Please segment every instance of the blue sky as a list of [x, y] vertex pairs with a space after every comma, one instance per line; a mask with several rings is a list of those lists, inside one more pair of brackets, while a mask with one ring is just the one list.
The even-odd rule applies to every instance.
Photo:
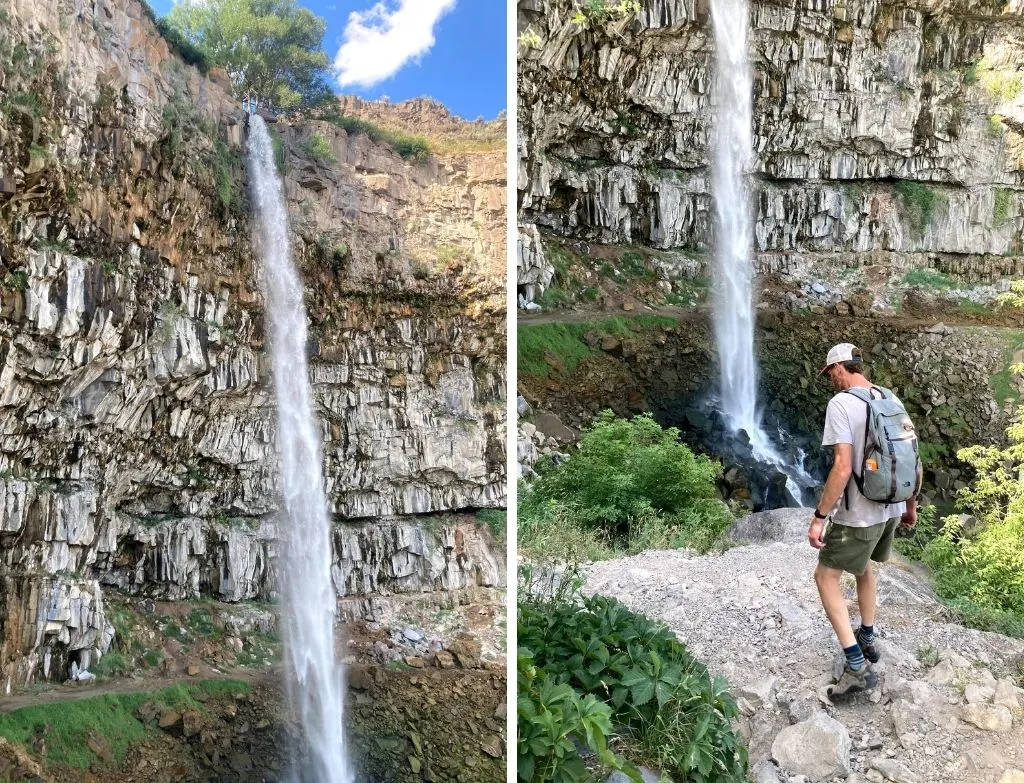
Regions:
[[[491, 0], [306, 0], [300, 3], [328, 21], [323, 48], [337, 65], [343, 85], [335, 85], [337, 92], [371, 98], [388, 97], [394, 102], [426, 95], [439, 100], [453, 112], [471, 120], [479, 116], [492, 120], [506, 105], [506, 3]], [[150, 0], [158, 14], [167, 14], [175, 0]]]

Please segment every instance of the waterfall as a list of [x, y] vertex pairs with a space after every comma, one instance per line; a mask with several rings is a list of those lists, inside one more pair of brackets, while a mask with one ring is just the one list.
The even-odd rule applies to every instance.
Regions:
[[745, 181], [753, 160], [752, 76], [747, 54], [747, 35], [749, 20], [747, 0], [711, 0], [711, 10], [715, 39], [713, 166], [712, 182], [717, 223], [714, 275], [714, 331], [719, 355], [721, 408], [732, 432], [747, 432], [755, 458], [773, 465], [787, 475], [787, 487], [797, 502], [801, 499], [801, 486], [812, 486], [815, 482], [802, 468], [792, 464], [782, 456], [763, 429], [757, 405], [757, 369], [754, 354], [754, 311], [751, 254], [752, 227], [750, 195]]
[[256, 226], [254, 242], [264, 265], [263, 269], [275, 393], [277, 402], [284, 510], [279, 539], [279, 568], [284, 642], [289, 673], [288, 692], [311, 752], [300, 779], [314, 783], [353, 783], [343, 732], [344, 690], [342, 667], [337, 663], [334, 638], [336, 597], [331, 578], [331, 527], [323, 485], [320, 426], [314, 415], [307, 360], [307, 327], [302, 284], [291, 260], [286, 207], [270, 136], [262, 117], [249, 116], [248, 160]]

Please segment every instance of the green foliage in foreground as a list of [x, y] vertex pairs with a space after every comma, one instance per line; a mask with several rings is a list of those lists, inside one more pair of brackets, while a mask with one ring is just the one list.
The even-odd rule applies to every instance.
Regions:
[[617, 550], [635, 551], [647, 548], [673, 548], [686, 546], [705, 551], [714, 546], [733, 519], [728, 507], [716, 498], [715, 483], [721, 472], [721, 464], [694, 453], [680, 441], [677, 428], [663, 429], [648, 413], [624, 420], [605, 410], [582, 433], [579, 449], [561, 466], [542, 459], [535, 467], [539, 478], [521, 488], [519, 504], [519, 539], [523, 550], [551, 558], [592, 559], [609, 556]]
[[971, 484], [958, 493], [957, 507], [977, 521], [966, 530], [959, 517], [947, 517], [939, 528], [934, 523], [932, 514], [925, 510], [916, 535], [902, 546], [904, 553], [922, 560], [931, 568], [938, 595], [955, 610], [966, 625], [1024, 638], [1024, 421], [1009, 426], [1006, 446], [973, 446], [959, 451], [957, 457], [973, 469], [975, 477]]
[[[532, 655], [532, 662], [552, 683], [568, 685], [580, 696], [594, 695], [610, 708], [613, 720], [626, 728], [643, 756], [676, 779], [701, 783], [720, 783], [745, 781], [747, 752], [731, 727], [738, 714], [724, 677], [711, 678], [705, 666], [695, 659], [668, 628], [628, 609], [614, 599], [601, 596], [584, 597], [578, 593], [580, 582], [571, 572], [552, 596], [542, 596], [532, 591], [528, 572], [518, 609], [518, 643]], [[536, 711], [519, 706], [519, 737], [538, 733]], [[548, 751], [548, 744], [520, 746], [520, 771], [537, 751]], [[551, 777], [547, 780], [586, 780], [586, 777]], [[543, 758], [551, 764], [550, 753]]]
[[88, 745], [89, 733], [94, 732], [108, 742], [115, 762], [121, 764], [130, 746], [157, 729], [142, 722], [137, 716], [138, 709], [149, 700], [164, 708], [203, 710], [202, 704], [194, 698], [198, 690], [210, 695], [248, 692], [249, 686], [242, 682], [222, 680], [205, 682], [190, 686], [181, 684], [157, 691], [126, 694], [110, 694], [40, 706], [28, 707], [0, 716], [0, 736], [31, 751], [32, 739], [46, 726], [47, 760], [86, 770], [99, 759]]
[[611, 708], [592, 694], [582, 696], [565, 683], [559, 683], [534, 666], [529, 650], [519, 649], [517, 667], [518, 762], [517, 773], [520, 780], [541, 783], [575, 783], [594, 779], [577, 752], [576, 742], [581, 742], [596, 752], [601, 762], [607, 766], [635, 773], [631, 765], [626, 764], [608, 749], [607, 739], [611, 732]]

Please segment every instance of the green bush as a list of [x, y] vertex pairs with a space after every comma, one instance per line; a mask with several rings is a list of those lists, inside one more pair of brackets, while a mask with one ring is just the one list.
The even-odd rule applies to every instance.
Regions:
[[975, 471], [972, 483], [958, 493], [957, 507], [978, 520], [971, 530], [965, 530], [959, 517], [947, 517], [939, 530], [934, 524], [932, 512], [923, 508], [917, 531], [898, 545], [903, 554], [923, 560], [931, 569], [937, 594], [955, 610], [964, 624], [1024, 638], [1024, 423], [1018, 422], [1007, 430], [1008, 446], [973, 446], [959, 451], [957, 457]]
[[679, 519], [688, 526], [715, 516], [715, 482], [721, 473], [721, 466], [703, 455], [696, 455], [680, 440], [677, 428], [663, 429], [648, 413], [624, 420], [605, 410], [583, 431], [579, 449], [564, 465], [538, 464], [539, 477], [530, 491], [538, 501], [557, 500], [585, 527], [599, 527], [614, 537], [628, 537], [631, 521], [641, 520], [653, 513]]
[[323, 136], [318, 133], [314, 133], [312, 137], [306, 142], [305, 147], [307, 153], [316, 160], [326, 163], [334, 163], [336, 160], [329, 142]]
[[635, 780], [640, 780], [633, 766], [624, 762], [608, 749], [607, 739], [611, 732], [611, 708], [592, 694], [582, 696], [565, 683], [559, 683], [534, 666], [531, 653], [525, 649], [519, 649], [517, 665], [517, 754], [518, 758], [517, 773], [520, 780], [538, 783], [577, 783], [595, 779], [577, 753], [576, 741], [583, 743], [597, 753], [600, 761], [607, 766], [625, 771]]
[[571, 572], [552, 596], [539, 596], [530, 586], [530, 572], [518, 608], [518, 642], [532, 653], [534, 664], [556, 683], [570, 685], [577, 693], [596, 696], [610, 706], [613, 719], [627, 728], [645, 756], [674, 778], [695, 783], [720, 783], [745, 781], [747, 753], [731, 726], [739, 714], [723, 677], [710, 678], [705, 666], [692, 657], [670, 629], [630, 610], [611, 597], [579, 595], [580, 580]]

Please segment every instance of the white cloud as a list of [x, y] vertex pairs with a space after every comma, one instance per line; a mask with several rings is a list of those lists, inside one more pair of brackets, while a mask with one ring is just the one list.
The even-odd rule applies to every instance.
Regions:
[[335, 57], [334, 63], [339, 84], [343, 87], [354, 85], [368, 88], [394, 75], [409, 61], [414, 61], [428, 52], [435, 43], [434, 27], [443, 15], [455, 7], [456, 0], [383, 0], [367, 10], [352, 12], [349, 16], [341, 45]]

